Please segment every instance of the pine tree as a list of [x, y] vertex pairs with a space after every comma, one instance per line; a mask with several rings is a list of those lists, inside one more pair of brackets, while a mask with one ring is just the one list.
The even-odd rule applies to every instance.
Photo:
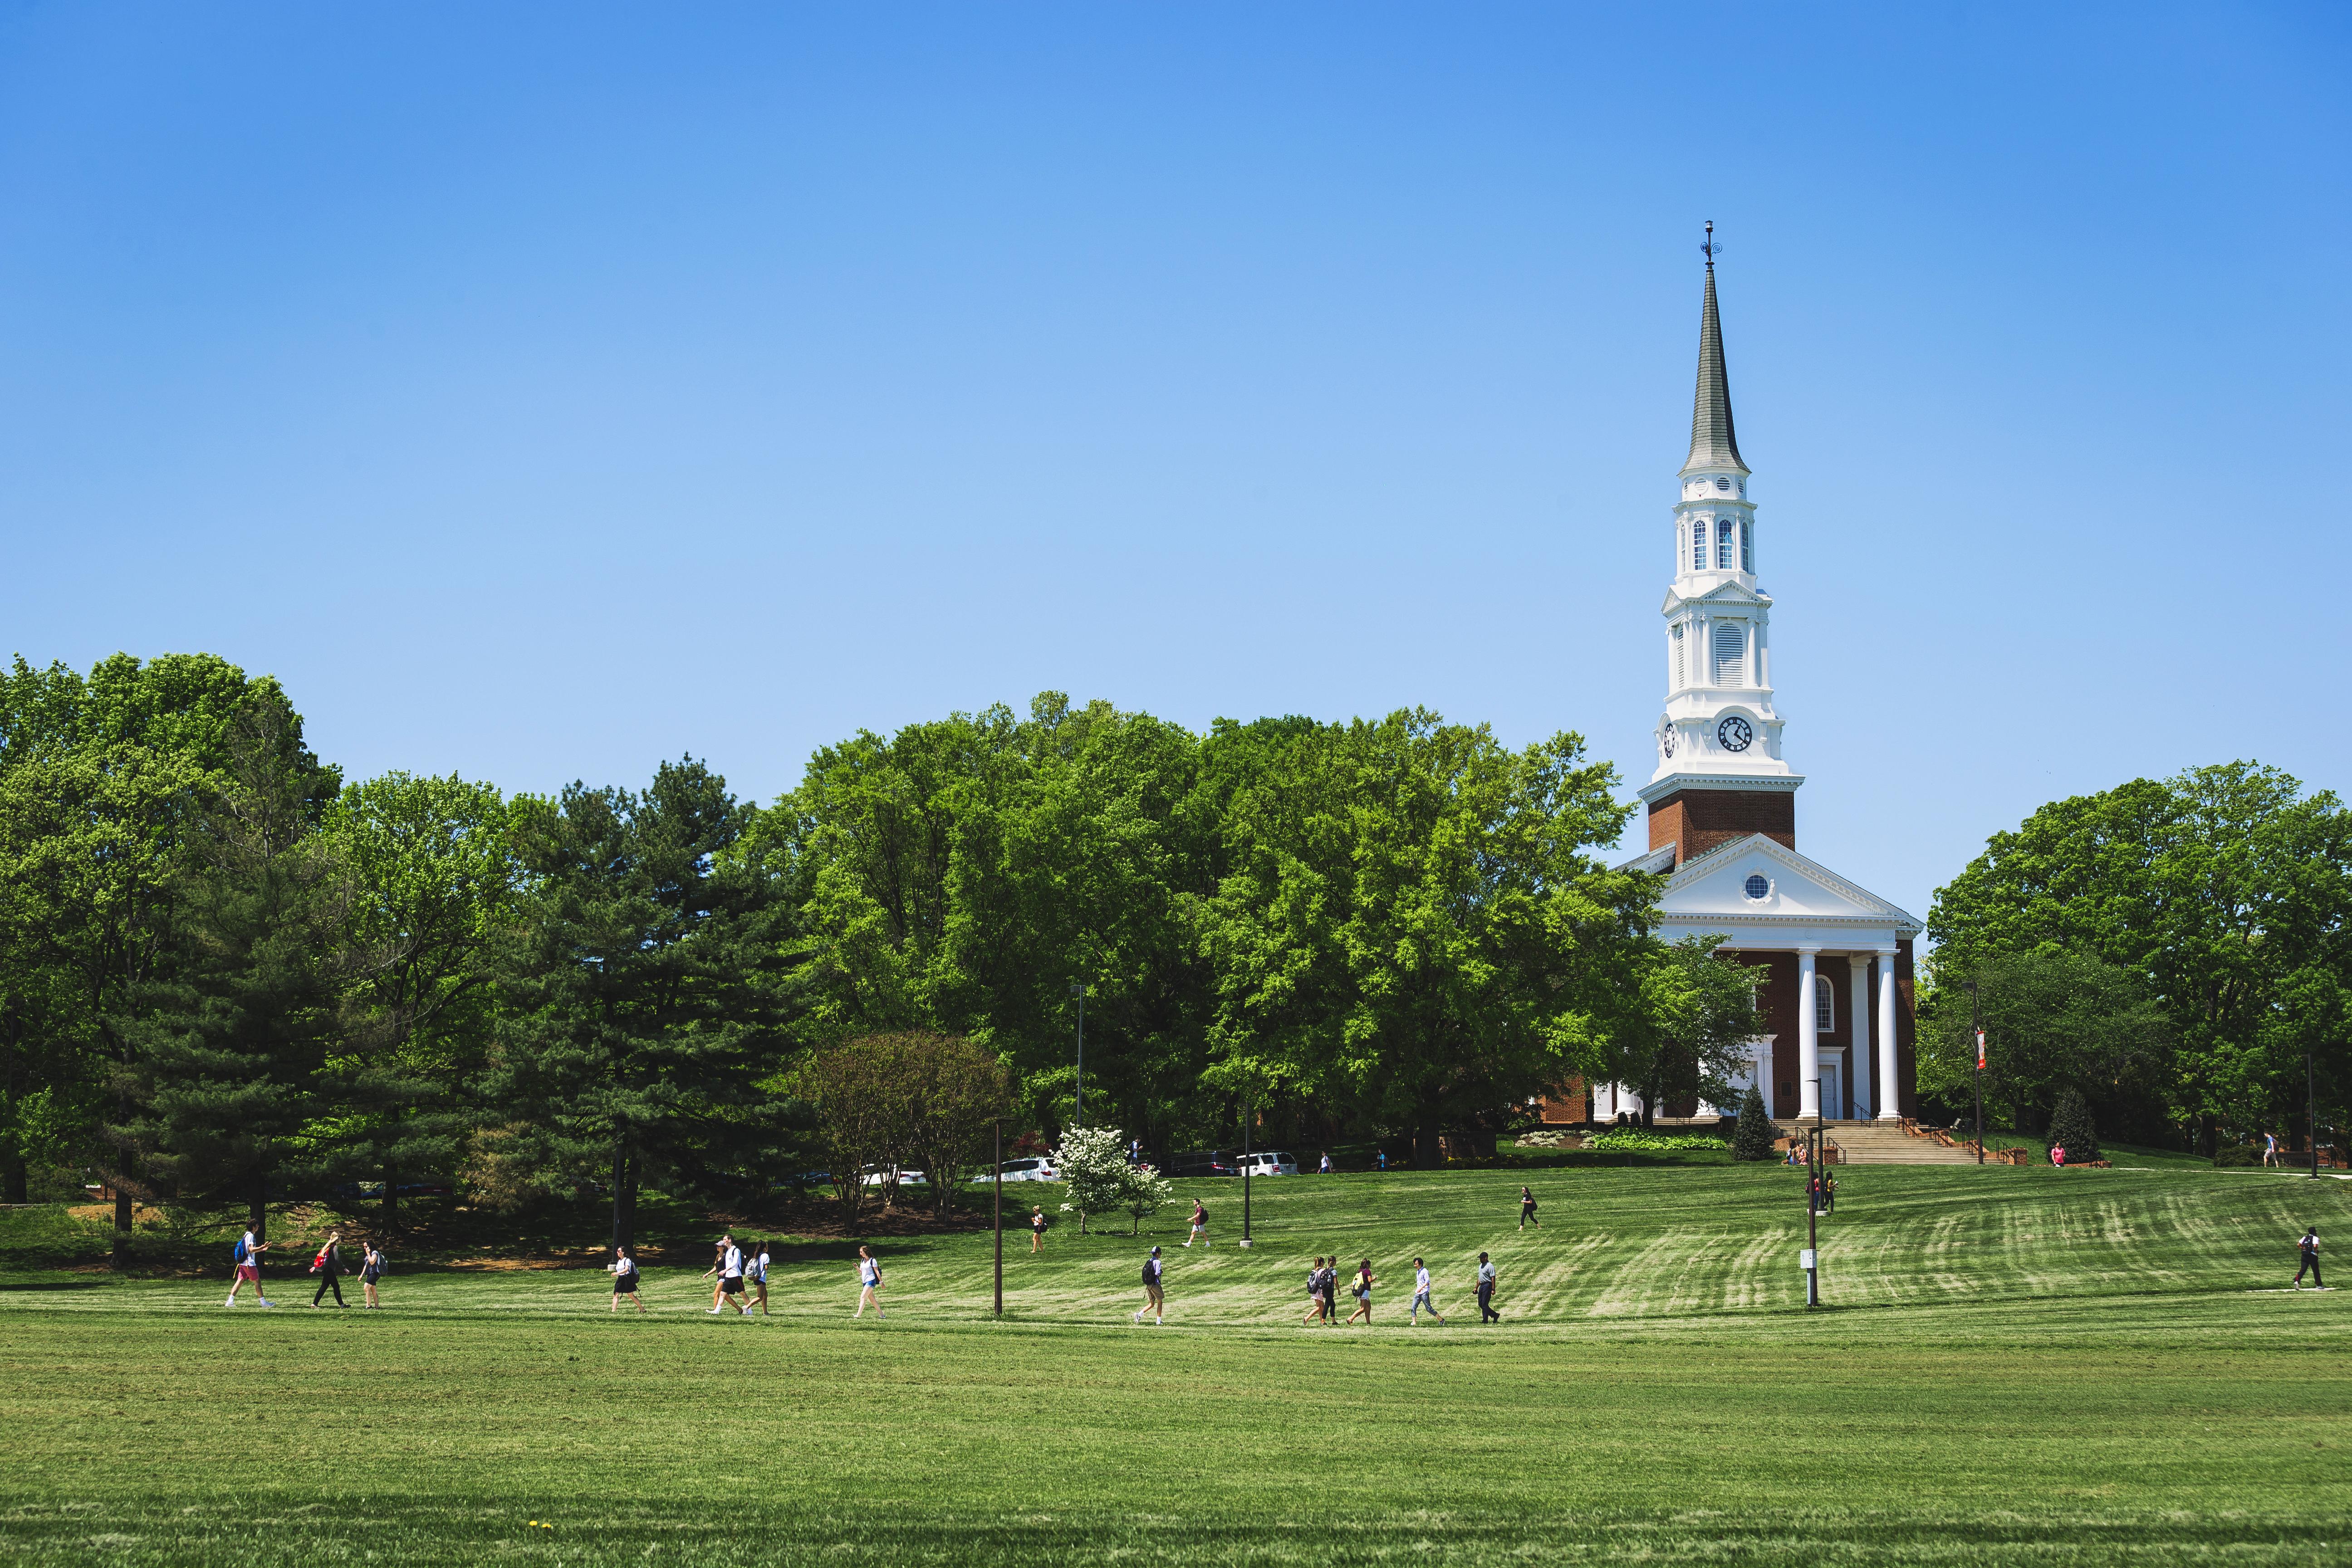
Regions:
[[1759, 1086], [1751, 1082], [1739, 1106], [1733, 1144], [1733, 1157], [1740, 1161], [1769, 1161], [1773, 1156], [1778, 1129], [1768, 1116]]
[[2065, 1148], [2068, 1163], [2084, 1163], [2101, 1159], [2094, 1119], [2086, 1100], [2078, 1089], [2069, 1087], [2060, 1091], [2054, 1104], [2050, 1125], [2051, 1144]]

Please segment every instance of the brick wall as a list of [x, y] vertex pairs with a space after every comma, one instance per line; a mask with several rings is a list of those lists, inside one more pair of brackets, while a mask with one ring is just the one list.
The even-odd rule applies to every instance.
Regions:
[[1759, 833], [1790, 848], [1795, 849], [1793, 793], [1696, 789], [1675, 792], [1648, 807], [1649, 844], [1654, 850], [1672, 842], [1677, 846], [1677, 866], [1722, 844]]

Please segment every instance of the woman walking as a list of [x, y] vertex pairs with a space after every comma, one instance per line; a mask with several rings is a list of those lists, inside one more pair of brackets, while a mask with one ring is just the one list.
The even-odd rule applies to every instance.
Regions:
[[1520, 1199], [1519, 1229], [1523, 1232], [1531, 1225], [1537, 1225], [1537, 1203], [1529, 1186], [1523, 1185]]
[[710, 1268], [698, 1278], [709, 1278], [714, 1280], [711, 1314], [717, 1314], [725, 1292], [725, 1259], [730, 1238], [723, 1236], [715, 1245], [714, 1261]]
[[1365, 1258], [1360, 1262], [1353, 1291], [1360, 1306], [1347, 1321], [1350, 1325], [1360, 1318], [1369, 1326], [1371, 1321], [1372, 1288], [1375, 1283], [1370, 1258]]
[[1327, 1310], [1323, 1273], [1325, 1258], [1318, 1255], [1314, 1259], [1307, 1281], [1307, 1290], [1310, 1308], [1302, 1324], [1312, 1324], [1323, 1317]]
[[376, 1310], [381, 1306], [377, 1286], [386, 1268], [385, 1256], [378, 1245], [370, 1239], [362, 1244], [362, 1268], [361, 1277], [364, 1308]]
[[1029, 1223], [1033, 1235], [1032, 1255], [1042, 1253], [1043, 1239], [1048, 1222], [1041, 1206], [1033, 1205], [1033, 1216]]
[[861, 1318], [866, 1307], [872, 1304], [878, 1319], [887, 1316], [879, 1299], [884, 1283], [878, 1263], [866, 1245], [858, 1248], [859, 1262], [858, 1269], [861, 1289], [856, 1317]]
[[[762, 1317], [772, 1316], [769, 1310], [768, 1278], [770, 1261], [767, 1243], [761, 1242], [754, 1243], [746, 1269], [746, 1281], [756, 1293], [756, 1303]], [[748, 1303], [743, 1310], [743, 1315], [751, 1315], [751, 1307]]]
[[621, 1300], [625, 1296], [634, 1303], [641, 1313], [647, 1311], [640, 1295], [641, 1282], [634, 1250], [625, 1245], [614, 1247], [615, 1258], [605, 1267], [613, 1276], [611, 1311], [616, 1312]]
[[327, 1292], [332, 1289], [339, 1308], [347, 1308], [348, 1304], [341, 1296], [339, 1281], [341, 1260], [339, 1247], [340, 1231], [331, 1231], [324, 1245], [314, 1259], [312, 1272], [320, 1276], [320, 1282], [310, 1305], [317, 1309]]
[[1336, 1310], [1338, 1259], [1335, 1255], [1325, 1258], [1321, 1276], [1321, 1293], [1323, 1304], [1323, 1321], [1326, 1326], [1339, 1326]]

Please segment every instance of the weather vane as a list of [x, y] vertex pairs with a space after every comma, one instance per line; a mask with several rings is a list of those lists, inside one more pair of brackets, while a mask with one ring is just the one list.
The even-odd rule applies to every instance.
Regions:
[[1706, 237], [1702, 246], [1702, 250], [1706, 258], [1706, 266], [1711, 269], [1716, 257], [1722, 251], [1722, 247], [1713, 239], [1714, 226], [1711, 220], [1707, 220], [1705, 225]]

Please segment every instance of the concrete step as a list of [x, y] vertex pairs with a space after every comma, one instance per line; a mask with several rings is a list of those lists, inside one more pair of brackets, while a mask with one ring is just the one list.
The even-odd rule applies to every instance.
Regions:
[[1940, 1144], [1930, 1139], [1908, 1134], [1897, 1128], [1864, 1124], [1832, 1125], [1827, 1136], [1839, 1146], [1847, 1163], [1857, 1164], [1975, 1164], [1974, 1153]]

